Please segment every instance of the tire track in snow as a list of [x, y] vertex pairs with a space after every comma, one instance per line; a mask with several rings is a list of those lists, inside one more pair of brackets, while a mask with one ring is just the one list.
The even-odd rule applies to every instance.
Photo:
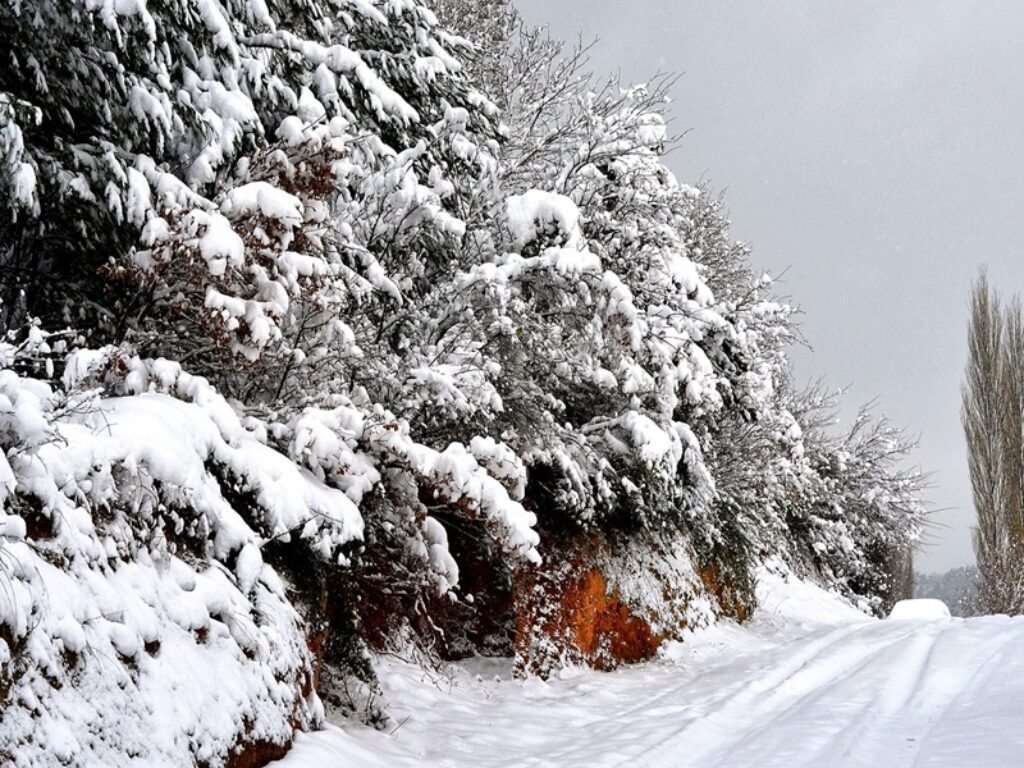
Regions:
[[365, 728], [334, 729], [321, 748], [312, 734], [300, 740], [308, 758], [288, 768], [320, 768], [343, 763], [328, 752], [331, 738], [345, 764], [393, 768], [432, 766], [439, 768], [608, 768], [615, 766], [667, 768], [1022, 768], [1024, 748], [1020, 703], [1024, 700], [1024, 619], [985, 617], [944, 621], [867, 622], [791, 635], [771, 645], [725, 644], [725, 654], [677, 667], [663, 664], [626, 668], [606, 676], [590, 673], [549, 684], [496, 684], [485, 695], [448, 696], [398, 680], [420, 713], [393, 738]]
[[[955, 706], [986, 672], [986, 680], [1001, 659], [1003, 649], [1021, 634], [1019, 627], [1005, 630], [997, 635], [999, 651], [995, 656], [990, 651], [991, 642], [983, 643], [984, 647], [970, 646], [970, 654], [964, 657], [962, 620], [952, 620], [956, 623], [938, 625], [934, 642], [914, 673], [888, 676], [861, 708], [860, 715], [841, 731], [842, 743], [833, 743], [809, 756], [808, 765], [819, 765], [826, 758], [835, 765], [835, 754], [843, 754], [842, 766], [885, 766], [891, 768], [917, 765], [917, 756], [940, 720], [955, 710]], [[942, 658], [942, 650], [956, 655], [951, 659]], [[952, 648], [941, 648], [943, 641]]]
[[[773, 758], [765, 756], [767, 745], [758, 743], [759, 738], [777, 729], [785, 721], [803, 722], [809, 720], [808, 715], [818, 714], [823, 711], [822, 702], [850, 684], [863, 680], [864, 673], [876, 667], [880, 659], [887, 664], [894, 647], [898, 649], [900, 660], [906, 659], [911, 662], [920, 657], [921, 651], [916, 648], [909, 652], [903, 647], [906, 640], [911, 637], [913, 643], [926, 645], [925, 653], [929, 653], [934, 641], [931, 637], [922, 642], [915, 631], [909, 630], [894, 638], [879, 644], [854, 667], [846, 669], [840, 675], [830, 678], [828, 682], [792, 703], [765, 723], [745, 735], [725, 752], [723, 758], [741, 757], [745, 751], [755, 753], [749, 755], [749, 763], [756, 766], [779, 765], [789, 768], [793, 765], [790, 759], [772, 762]], [[817, 760], [810, 760], [805, 763], [809, 766], [827, 765]], [[834, 756], [834, 747], [828, 750]], [[722, 766], [734, 763], [721, 762]], [[792, 742], [792, 735], [785, 739]], [[800, 751], [806, 751], [806, 747], [802, 746]]]
[[[952, 712], [955, 704], [984, 671], [991, 673], [1001, 654], [990, 654], [990, 642], [981, 649], [972, 644], [970, 654], [964, 655], [964, 632], [961, 620], [953, 620], [957, 623], [919, 623], [895, 658], [869, 670], [862, 678], [847, 675], [842, 684], [824, 689], [815, 704], [822, 704], [819, 711], [808, 703], [787, 715], [787, 727], [781, 729], [788, 744], [761, 743], [756, 754], [728, 755], [745, 760], [729, 760], [721, 765], [783, 766], [787, 768], [824, 766], [850, 768], [906, 768], [922, 746], [929, 744], [929, 735], [940, 713]], [[840, 712], [851, 721], [830, 739], [798, 738], [794, 727], [823, 716], [841, 723]], [[998, 634], [1000, 651], [1020, 633], [1019, 625]], [[859, 699], [859, 705], [849, 713], [844, 712], [844, 702]], [[941, 762], [943, 766], [964, 766], [977, 764]]]
[[[802, 663], [786, 665], [782, 670], [756, 682], [743, 684], [739, 692], [709, 708], [704, 718], [691, 720], [651, 747], [633, 756], [625, 765], [676, 766], [679, 755], [684, 754], [688, 765], [703, 766], [734, 765], [721, 761], [768, 731], [794, 711], [826, 694], [838, 683], [856, 676], [915, 631], [909, 628], [893, 637], [891, 632], [885, 631], [882, 637], [850, 648], [846, 640], [878, 625], [857, 625], [852, 631], [836, 633], [829, 645], [819, 644], [815, 653], [802, 654]], [[716, 738], [716, 731], [729, 733], [726, 739]], [[752, 765], [762, 766], [764, 758], [761, 754]], [[841, 656], [837, 663], [830, 659], [837, 651]], [[757, 721], [754, 729], [749, 731], [751, 717]]]
[[[835, 768], [917, 768], [922, 749], [930, 749], [931, 737], [943, 720], [955, 721], [959, 701], [973, 692], [987, 690], [993, 676], [1002, 669], [1006, 648], [1017, 647], [1021, 632], [1020, 624], [1008, 627], [994, 636], [972, 638], [958, 619], [951, 623], [918, 623], [873, 656], [813, 694], [802, 699], [744, 736], [729, 749], [693, 763], [665, 760], [651, 765], [672, 766], [684, 765], [773, 768], [826, 767]], [[949, 762], [938, 752], [936, 765], [965, 767], [989, 763]], [[828, 731], [846, 720], [850, 721], [835, 734]]]
[[[822, 698], [857, 699], [857, 693], [867, 693], [867, 698], [852, 714], [852, 720], [829, 740], [805, 755], [805, 764], [809, 766], [826, 765], [852, 765], [861, 756], [856, 750], [872, 732], [872, 727], [895, 715], [911, 698], [925, 676], [945, 628], [942, 624], [918, 625], [903, 639], [910, 638], [905, 647], [900, 649], [895, 659], [888, 659], [885, 664], [874, 670], [874, 677], [881, 681], [866, 680], [848, 681], [855, 684], [855, 690], [829, 690], [823, 692]], [[865, 765], [876, 766], [875, 758], [869, 757]], [[892, 695], [893, 690], [901, 693], [897, 698]], [[842, 763], [836, 762], [837, 756], [841, 756]], [[893, 706], [896, 701], [902, 702], [900, 706]]]
[[[913, 740], [904, 740], [900, 762], [892, 763], [893, 768], [904, 766], [917, 768], [922, 750], [930, 744], [929, 738], [951, 714], [959, 709], [956, 705], [963, 701], [965, 696], [972, 693], [978, 688], [987, 689], [990, 680], [997, 672], [1005, 674], [1004, 664], [1007, 647], [1019, 645], [1020, 639], [1020, 627], [1009, 627], [998, 634], [998, 648], [995, 638], [976, 653], [980, 663], [973, 666], [970, 674], [962, 676], [963, 681], [955, 691], [937, 706], [932, 700], [933, 696], [925, 685], [917, 691], [915, 697], [928, 705], [929, 713], [923, 713], [919, 718], [922, 726]], [[945, 668], [939, 674], [948, 679]]]
[[[846, 639], [857, 632], [862, 625], [856, 624], [817, 630], [802, 637], [797, 652], [793, 653], [795, 643], [789, 642], [756, 651], [742, 657], [716, 659], [714, 665], [692, 676], [688, 675], [668, 689], [624, 710], [607, 712], [600, 720], [589, 722], [588, 727], [606, 735], [615, 732], [630, 734], [622, 756], [623, 764], [632, 764], [636, 758], [631, 756], [636, 744], [644, 741], [636, 736], [653, 727], [650, 739], [664, 730], [664, 723], [650, 720], [650, 712], [662, 709], [665, 700], [682, 701], [674, 715], [686, 718], [686, 723], [691, 724], [722, 708], [723, 703], [749, 692], [751, 685], [745, 674], [737, 675], [737, 665], [750, 666], [743, 672], [768, 674], [757, 683], [761, 688], [774, 689], [790, 678], [813, 665], [819, 657], [843, 645]], [[532, 766], [560, 767], [587, 763], [585, 757], [592, 745], [575, 743], [565, 748], [552, 752], [541, 761], [527, 763]], [[701, 698], [695, 701], [691, 699], [694, 688], [703, 692]], [[786, 662], [779, 665], [777, 655], [788, 654]], [[570, 762], [573, 756], [580, 758], [580, 763]]]
[[[692, 676], [688, 675], [669, 689], [624, 710], [608, 712], [601, 719], [588, 722], [588, 727], [604, 734], [619, 732], [633, 734], [633, 738], [624, 739], [622, 758], [623, 764], [631, 764], [634, 759], [631, 755], [638, 741], [636, 735], [652, 728], [659, 732], [664, 731], [664, 723], [652, 722], [650, 715], [660, 710], [671, 710], [675, 717], [685, 717], [688, 725], [722, 708], [722, 703], [742, 695], [751, 688], [748, 677], [737, 675], [737, 664], [750, 666], [749, 673], [765, 675], [757, 682], [759, 687], [772, 690], [784, 684], [786, 680], [815, 664], [819, 656], [842, 646], [848, 637], [857, 633], [863, 624], [855, 624], [816, 630], [804, 636], [797, 652], [793, 653], [795, 644], [788, 642], [766, 649], [760, 649], [739, 659], [727, 657], [715, 660], [710, 667]], [[531, 766], [551, 766], [557, 768], [577, 764], [568, 761], [575, 755], [585, 764], [583, 756], [592, 747], [584, 742], [556, 750], [540, 761], [529, 762]], [[695, 688], [702, 691], [701, 699], [694, 701], [691, 696]], [[776, 656], [787, 654], [786, 663], [779, 665]], [[669, 707], [665, 707], [666, 700], [674, 703]], [[649, 738], [657, 738], [657, 733], [651, 733]]]
[[[804, 639], [806, 644], [795, 657], [784, 666], [777, 669], [771, 668], [771, 676], [762, 684], [767, 688], [773, 688], [811, 664], [822, 654], [827, 652], [860, 629], [860, 625], [832, 627], [809, 634]], [[717, 676], [735, 680], [736, 659], [715, 660], [715, 665], [665, 692], [651, 699], [616, 714], [616, 718], [625, 718], [640, 712], [649, 712], [652, 706], [680, 694], [684, 695], [697, 685]], [[721, 693], [712, 700], [705, 699], [698, 703], [713, 709], [719, 702], [733, 697], [737, 690], [743, 691], [750, 686], [741, 679], [732, 685], [722, 685], [715, 688]], [[750, 662], [761, 662], [762, 667], [767, 666], [764, 662], [764, 656], [784, 651], [792, 645], [788, 643], [783, 646], [776, 646], [767, 651], [763, 650], [744, 659]]]

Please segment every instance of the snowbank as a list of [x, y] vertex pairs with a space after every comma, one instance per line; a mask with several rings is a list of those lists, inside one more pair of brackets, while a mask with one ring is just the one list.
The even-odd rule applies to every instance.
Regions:
[[756, 595], [758, 607], [752, 623], [754, 627], [762, 627], [769, 629], [785, 628], [806, 630], [855, 622], [872, 620], [841, 596], [823, 589], [809, 581], [798, 578], [776, 561], [767, 568], [762, 568], [758, 573]]
[[361, 535], [361, 519], [351, 500], [257, 440], [211, 401], [207, 407], [156, 393], [61, 404], [44, 383], [0, 373], [0, 397], [9, 407], [2, 418], [4, 440], [14, 435], [20, 449], [7, 452], [5, 502], [0, 517], [0, 627], [0, 763], [15, 766], [117, 766], [138, 758], [148, 766], [219, 764], [233, 751], [257, 744], [284, 749], [296, 728], [319, 724], [322, 708], [312, 689], [312, 663], [304, 625], [282, 580], [261, 555], [265, 542], [299, 532], [314, 550], [329, 556]]
[[891, 620], [940, 620], [952, 618], [949, 609], [942, 600], [930, 598], [900, 600], [896, 604], [887, 618]]

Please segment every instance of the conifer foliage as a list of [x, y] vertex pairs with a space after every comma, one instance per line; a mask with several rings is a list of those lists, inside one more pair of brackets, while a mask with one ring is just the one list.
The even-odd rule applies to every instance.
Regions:
[[[898, 464], [910, 446], [894, 428], [862, 416], [845, 437], [830, 430], [833, 398], [793, 390], [785, 348], [795, 340], [791, 313], [730, 234], [719, 199], [676, 180], [668, 168], [667, 80], [629, 87], [588, 74], [582, 55], [523, 25], [509, 4], [413, 0], [45, 0], [0, 0], [0, 284], [6, 337], [0, 348], [0, 759], [55, 766], [71, 755], [111, 766], [130, 753], [154, 765], [222, 765], [256, 745], [284, 749], [294, 729], [319, 725], [325, 702], [381, 718], [369, 650], [414, 649], [430, 658], [482, 651], [512, 652], [516, 587], [589, 540], [610, 572], [636, 561], [670, 585], [709, 566], [741, 593], [764, 564], [779, 560], [880, 611], [891, 588], [885, 564], [914, 541], [922, 519], [921, 478]], [[213, 676], [229, 681], [230, 705], [207, 685]], [[107, 728], [109, 709], [130, 718], [133, 728]], [[194, 694], [192, 712], [220, 712], [194, 721], [179, 716]], [[675, 604], [679, 626], [696, 618]], [[641, 594], [619, 573], [622, 594]]]

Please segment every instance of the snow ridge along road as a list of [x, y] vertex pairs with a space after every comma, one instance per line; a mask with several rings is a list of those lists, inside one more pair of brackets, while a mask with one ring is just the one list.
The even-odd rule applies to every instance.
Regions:
[[[1024, 715], [1024, 618], [991, 617], [937, 620], [869, 621], [845, 607], [825, 612], [818, 622], [776, 609], [751, 627], [719, 626], [695, 635], [693, 641], [671, 647], [662, 661], [609, 673], [579, 672], [553, 682], [507, 680], [508, 662], [478, 659], [457, 667], [449, 678], [432, 678], [416, 667], [389, 662], [381, 673], [399, 729], [381, 732], [352, 724], [302, 736], [279, 768], [331, 768], [335, 766], [555, 767], [748, 768], [1018, 768], [1024, 765]], [[785, 602], [807, 608], [806, 596], [789, 594], [810, 587], [786, 585]]]

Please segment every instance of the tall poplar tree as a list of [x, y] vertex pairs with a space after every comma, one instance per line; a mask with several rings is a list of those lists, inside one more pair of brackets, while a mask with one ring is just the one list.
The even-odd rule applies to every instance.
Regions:
[[1024, 558], [1024, 494], [1024, 453], [1022, 449], [1022, 431], [1024, 407], [1024, 320], [1020, 303], [1016, 301], [1004, 308], [983, 273], [973, 288], [968, 336], [969, 353], [963, 392], [962, 418], [968, 450], [968, 461], [977, 520], [973, 540], [982, 582], [980, 600], [988, 612], [1019, 613], [1024, 603], [1024, 580], [1021, 575]]

